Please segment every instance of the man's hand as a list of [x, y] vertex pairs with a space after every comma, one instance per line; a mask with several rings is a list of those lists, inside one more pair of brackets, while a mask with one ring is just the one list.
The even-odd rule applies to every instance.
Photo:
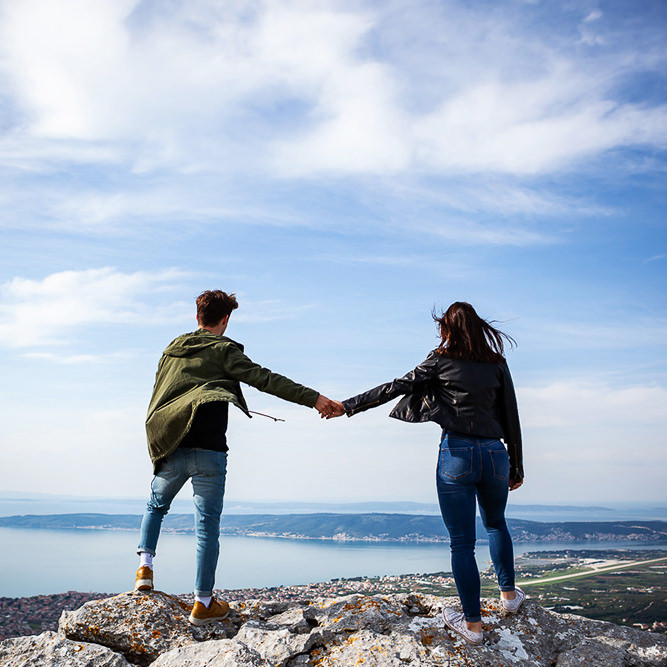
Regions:
[[509, 487], [510, 491], [516, 490], [518, 488], [523, 484], [523, 479], [521, 478], [518, 478], [514, 479], [510, 479], [509, 483]]
[[328, 398], [320, 394], [318, 397], [314, 407], [318, 410], [322, 418], [330, 418], [340, 416], [346, 413], [342, 403]]
[[338, 401], [332, 401], [334, 408], [331, 414], [326, 417], [328, 419], [342, 416], [347, 413], [342, 403]]

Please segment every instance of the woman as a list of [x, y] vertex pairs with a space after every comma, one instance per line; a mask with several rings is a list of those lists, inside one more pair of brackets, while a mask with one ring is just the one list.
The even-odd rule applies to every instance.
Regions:
[[503, 338], [512, 345], [513, 340], [479, 317], [471, 304], [456, 301], [439, 317], [433, 316], [438, 325], [441, 343], [420, 365], [403, 377], [377, 387], [343, 402], [346, 414], [350, 416], [385, 403], [400, 395], [404, 396], [389, 416], [411, 422], [435, 421], [443, 428], [437, 471], [437, 490], [442, 515], [450, 536], [452, 569], [463, 610], [463, 614], [447, 608], [442, 611], [445, 623], [472, 644], [482, 644], [479, 571], [474, 556], [476, 500], [489, 538], [490, 551], [499, 584], [502, 606], [507, 613], [516, 613], [525, 598], [523, 591], [515, 586], [512, 540], [507, 528], [504, 515], [509, 490], [517, 489], [523, 482], [521, 434], [514, 388], [503, 354]]

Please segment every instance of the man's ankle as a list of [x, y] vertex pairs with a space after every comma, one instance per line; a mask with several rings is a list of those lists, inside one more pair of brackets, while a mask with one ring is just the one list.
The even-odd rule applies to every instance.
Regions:
[[203, 604], [207, 609], [211, 607], [210, 606], [212, 600], [212, 596], [203, 596], [195, 595], [195, 600]]
[[516, 598], [516, 592], [517, 591], [514, 590], [510, 591], [501, 591], [501, 597], [506, 600], [512, 600]]

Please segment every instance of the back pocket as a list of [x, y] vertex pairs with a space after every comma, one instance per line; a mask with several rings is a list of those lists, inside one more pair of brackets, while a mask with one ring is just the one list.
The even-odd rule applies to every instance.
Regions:
[[490, 450], [491, 459], [495, 478], [505, 481], [509, 481], [509, 459], [507, 451], [503, 448], [501, 449], [494, 449]]
[[438, 470], [441, 476], [446, 479], [457, 480], [471, 473], [472, 469], [472, 446], [465, 447], [444, 447], [440, 450]]

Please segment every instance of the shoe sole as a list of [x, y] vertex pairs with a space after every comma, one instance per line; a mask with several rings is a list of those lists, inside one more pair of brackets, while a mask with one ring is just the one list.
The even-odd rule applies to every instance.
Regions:
[[205, 625], [216, 622], [221, 621], [225, 619], [229, 616], [230, 610], [224, 616], [214, 617], [203, 619], [199, 619], [191, 615], [189, 617], [189, 622], [194, 625], [199, 627]]
[[153, 581], [145, 579], [143, 580], [138, 580], [135, 584], [134, 590], [141, 591], [148, 591], [153, 590]]

